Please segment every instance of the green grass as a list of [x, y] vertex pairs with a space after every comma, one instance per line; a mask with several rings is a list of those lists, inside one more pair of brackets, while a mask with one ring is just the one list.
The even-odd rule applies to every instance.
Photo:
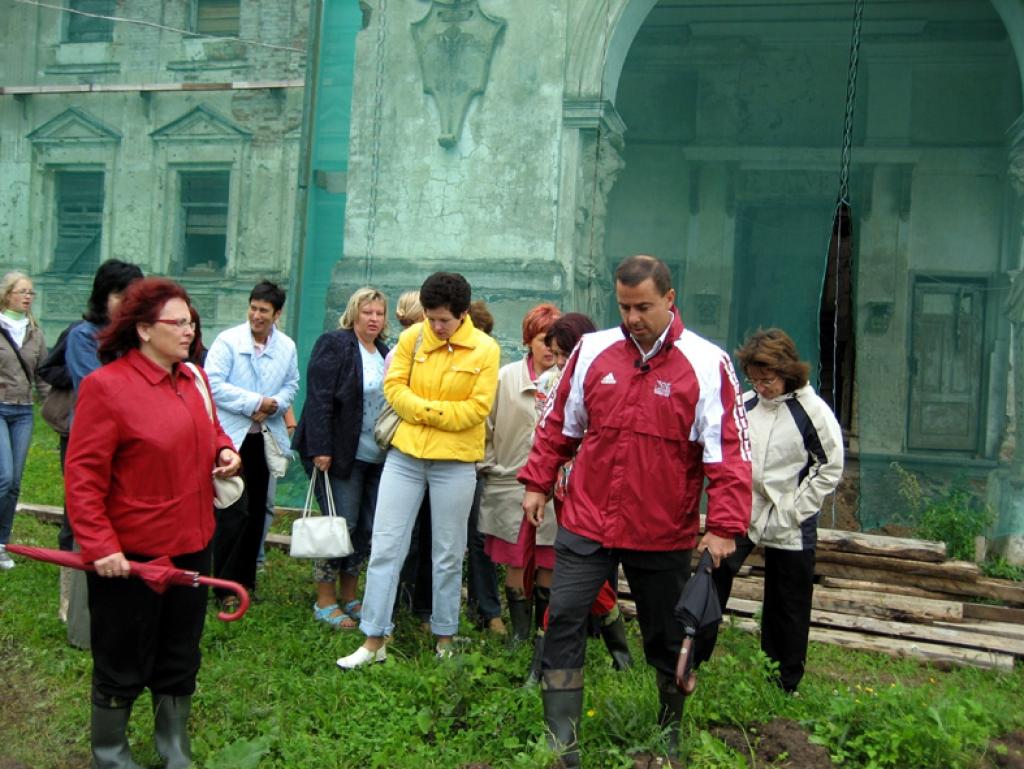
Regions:
[[[337, 633], [311, 621], [310, 565], [271, 551], [260, 589], [264, 599], [239, 623], [224, 624], [209, 613], [191, 731], [198, 769], [365, 767], [455, 768], [475, 762], [500, 767], [546, 767], [540, 693], [519, 686], [530, 655], [526, 646], [511, 651], [465, 624], [463, 632], [470, 640], [456, 658], [440, 663], [432, 657], [432, 642], [408, 616], [401, 616], [387, 664], [347, 673], [335, 669], [334, 660], [359, 645], [359, 633]], [[1006, 673], [965, 669], [946, 672], [914, 663], [812, 643], [801, 697], [787, 697], [771, 684], [755, 637], [726, 628], [716, 657], [702, 670], [698, 691], [689, 701], [683, 726], [689, 769], [766, 766], [732, 750], [707, 730], [715, 724], [749, 728], [779, 717], [796, 720], [843, 767], [982, 767], [991, 739], [1024, 728], [1024, 669]], [[57, 615], [58, 579], [55, 567], [23, 560], [14, 571], [0, 574], [0, 767], [19, 762], [34, 769], [88, 767], [89, 655], [68, 647]], [[652, 671], [642, 664], [624, 673], [613, 673], [600, 642], [590, 641], [582, 737], [586, 767], [633, 767], [631, 752], [662, 748], [662, 736], [655, 725], [657, 702]], [[55, 441], [48, 442], [42, 426], [26, 474], [25, 499], [60, 504]], [[141, 698], [129, 734], [142, 765], [157, 766], [148, 696]], [[12, 540], [55, 547], [57, 528], [19, 515]], [[629, 626], [635, 657], [642, 658], [635, 622]]]

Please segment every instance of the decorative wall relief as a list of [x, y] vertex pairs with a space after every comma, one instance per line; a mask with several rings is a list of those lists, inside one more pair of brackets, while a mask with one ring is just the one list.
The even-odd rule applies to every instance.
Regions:
[[432, 0], [431, 8], [425, 17], [411, 25], [422, 76], [424, 92], [434, 97], [440, 114], [441, 131], [437, 141], [442, 147], [449, 148], [455, 146], [461, 135], [463, 123], [472, 98], [484, 92], [498, 37], [506, 24], [504, 20], [488, 16], [479, 6], [478, 0]]

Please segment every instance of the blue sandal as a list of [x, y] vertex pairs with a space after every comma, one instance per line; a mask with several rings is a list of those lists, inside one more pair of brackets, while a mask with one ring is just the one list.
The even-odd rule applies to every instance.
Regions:
[[313, 609], [314, 617], [316, 621], [325, 623], [337, 630], [351, 630], [356, 629], [357, 625], [345, 626], [342, 624], [347, 620], [353, 620], [350, 614], [342, 610], [337, 616], [332, 616], [334, 612], [340, 610], [339, 605], [335, 603], [326, 607], [320, 607], [314, 602]]
[[361, 620], [361, 616], [362, 605], [360, 599], [354, 599], [344, 604], [341, 608], [343, 612], [357, 622]]

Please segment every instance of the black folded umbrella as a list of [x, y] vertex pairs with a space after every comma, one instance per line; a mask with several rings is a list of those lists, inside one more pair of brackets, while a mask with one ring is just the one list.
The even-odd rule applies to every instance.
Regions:
[[705, 549], [696, 568], [684, 587], [674, 611], [674, 615], [683, 625], [685, 634], [677, 663], [675, 676], [676, 684], [685, 695], [691, 694], [696, 686], [696, 678], [693, 672], [693, 645], [695, 635], [702, 630], [720, 623], [722, 619], [722, 610], [712, 577], [713, 560], [709, 551]]

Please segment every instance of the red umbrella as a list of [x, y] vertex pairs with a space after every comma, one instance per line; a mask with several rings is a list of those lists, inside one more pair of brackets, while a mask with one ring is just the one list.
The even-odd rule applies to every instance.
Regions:
[[[197, 587], [201, 584], [229, 590], [236, 594], [240, 603], [238, 609], [234, 613], [218, 612], [218, 618], [225, 622], [239, 620], [249, 608], [250, 598], [246, 589], [237, 582], [199, 575], [199, 572], [185, 570], [176, 567], [168, 556], [161, 556], [147, 562], [129, 561], [130, 575], [144, 580], [149, 587], [160, 595], [173, 585]], [[80, 553], [16, 544], [7, 544], [6, 549], [10, 552], [44, 562], [48, 562], [80, 570], [95, 571], [94, 565], [84, 561]]]

